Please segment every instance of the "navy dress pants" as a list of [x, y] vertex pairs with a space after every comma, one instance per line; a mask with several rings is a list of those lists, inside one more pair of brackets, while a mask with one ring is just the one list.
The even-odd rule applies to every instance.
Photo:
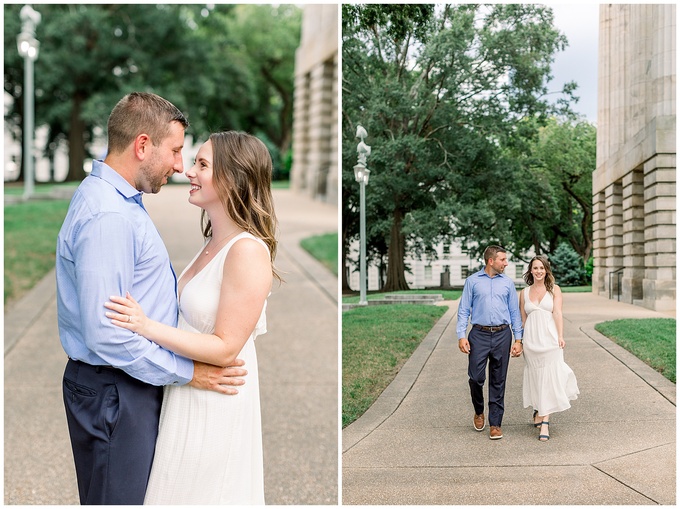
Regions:
[[469, 332], [468, 339], [470, 346], [468, 374], [472, 402], [476, 414], [483, 414], [485, 409], [483, 389], [486, 378], [486, 368], [488, 363], [489, 372], [488, 403], [489, 408], [488, 421], [490, 426], [501, 426], [504, 410], [504, 399], [506, 380], [512, 343], [512, 329], [508, 327], [501, 331], [493, 332], [484, 331], [473, 326]]
[[163, 388], [144, 383], [115, 368], [92, 366], [79, 361], [68, 360], [63, 379], [63, 396], [75, 463], [81, 505], [135, 505], [143, 503], [155, 449]]

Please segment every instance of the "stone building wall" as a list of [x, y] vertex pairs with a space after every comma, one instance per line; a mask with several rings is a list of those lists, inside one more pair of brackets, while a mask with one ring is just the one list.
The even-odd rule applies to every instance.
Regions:
[[600, 8], [597, 153], [597, 168], [593, 174], [594, 258], [593, 291], [598, 294], [661, 311], [674, 310], [676, 305], [676, 158], [675, 94], [676, 80], [676, 6], [672, 4], [602, 4]]
[[301, 43], [296, 53], [293, 135], [293, 163], [291, 171], [291, 187], [294, 191], [304, 193], [315, 199], [337, 204], [338, 194], [338, 26], [339, 19], [338, 4], [305, 4], [303, 8], [303, 17]]

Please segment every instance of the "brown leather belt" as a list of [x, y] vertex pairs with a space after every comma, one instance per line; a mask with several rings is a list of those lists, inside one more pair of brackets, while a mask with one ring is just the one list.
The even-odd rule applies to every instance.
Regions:
[[476, 324], [474, 324], [473, 327], [488, 332], [498, 332], [504, 330], [508, 328], [508, 324], [506, 324], [495, 326], [484, 326]]

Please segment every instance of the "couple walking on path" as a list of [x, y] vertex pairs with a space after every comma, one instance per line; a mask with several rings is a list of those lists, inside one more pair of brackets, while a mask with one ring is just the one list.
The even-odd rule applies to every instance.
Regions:
[[[449, 308], [368, 411], [342, 431], [342, 504], [347, 505], [643, 505], [676, 503], [676, 388], [674, 383], [595, 330], [595, 324], [618, 319], [675, 318], [674, 313], [664, 313], [588, 293], [563, 293], [563, 331], [568, 350], [568, 362], [578, 380], [579, 400], [569, 411], [553, 415], [549, 421], [557, 421], [549, 447], [537, 440], [537, 430], [530, 425], [531, 412], [523, 409], [523, 391], [510, 389], [505, 396], [502, 440], [480, 439], [471, 422], [469, 378], [463, 374], [468, 368], [468, 357], [459, 351], [456, 315], [462, 300], [438, 303]], [[519, 389], [524, 377], [524, 362], [509, 361], [507, 386]], [[527, 336], [522, 337], [526, 356]]]
[[[519, 302], [513, 281], [503, 273], [508, 264], [506, 250], [498, 246], [488, 246], [484, 253], [485, 268], [467, 278], [459, 306], [457, 332], [459, 349], [469, 356], [468, 374], [471, 397], [475, 413], [472, 421], [476, 431], [483, 431], [486, 425], [483, 388], [488, 364], [489, 380], [488, 396], [490, 439], [495, 440], [503, 438], [502, 426], [506, 381], [510, 356], [518, 357], [524, 353], [526, 361], [523, 380], [523, 402], [525, 407], [533, 407], [533, 426], [540, 428], [539, 441], [549, 441], [549, 414], [570, 408], [570, 401], [576, 399], [579, 392], [574, 374], [564, 361], [563, 354], [564, 342], [561, 289], [554, 282], [548, 259], [540, 255], [533, 258], [524, 277], [528, 285], [520, 294]], [[465, 333], [470, 321], [471, 327], [467, 339]]]

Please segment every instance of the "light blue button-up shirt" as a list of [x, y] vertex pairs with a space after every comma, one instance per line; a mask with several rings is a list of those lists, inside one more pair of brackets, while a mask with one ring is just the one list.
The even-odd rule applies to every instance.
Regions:
[[110, 365], [121, 369], [133, 377], [154, 385], [185, 384], [193, 378], [193, 361], [177, 355], [130, 331], [114, 326], [105, 315], [104, 303], [113, 295], [124, 295], [128, 291], [138, 301], [149, 318], [173, 326], [177, 325], [176, 277], [163, 241], [143, 206], [140, 192], [102, 161], [94, 161], [92, 174], [85, 178], [72, 198], [67, 215], [58, 236], [56, 254], [58, 325], [62, 346], [69, 357], [93, 365]]
[[507, 276], [503, 274], [498, 274], [492, 278], [483, 269], [468, 277], [465, 282], [462, 296], [458, 307], [457, 324], [456, 330], [458, 339], [466, 337], [466, 331], [469, 322], [473, 324], [487, 326], [496, 326], [506, 324], [511, 325], [515, 339], [523, 338], [523, 332], [518, 297], [513, 281]]

